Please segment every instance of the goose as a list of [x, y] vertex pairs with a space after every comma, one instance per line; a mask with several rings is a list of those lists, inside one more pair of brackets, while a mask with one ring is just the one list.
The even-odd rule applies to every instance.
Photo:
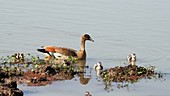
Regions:
[[136, 55], [137, 54], [133, 53], [127, 56], [127, 60], [130, 65], [135, 65], [136, 59]]
[[43, 48], [39, 49], [36, 50], [43, 53], [47, 53], [46, 54], [45, 60], [48, 60], [52, 57], [54, 57], [58, 59], [65, 59], [69, 57], [70, 56], [71, 56], [79, 60], [86, 60], [86, 55], [85, 44], [86, 40], [94, 42], [94, 40], [90, 37], [91, 36], [87, 34], [83, 34], [82, 36], [81, 34], [80, 41], [80, 50], [76, 50], [69, 48], [60, 47], [54, 46], [43, 46], [41, 47]]

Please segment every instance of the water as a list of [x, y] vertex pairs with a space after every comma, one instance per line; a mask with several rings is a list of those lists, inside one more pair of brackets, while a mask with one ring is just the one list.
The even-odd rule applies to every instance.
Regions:
[[[81, 34], [88, 32], [95, 41], [94, 43], [88, 42], [86, 44], [86, 48], [88, 55], [86, 65], [92, 67], [96, 62], [101, 61], [106, 69], [112, 67], [120, 65], [124, 65], [126, 56], [132, 53], [136, 53], [138, 59], [137, 64], [141, 66], [150, 65], [156, 66], [156, 70], [165, 73], [170, 73], [170, 67], [169, 63], [170, 59], [170, 47], [169, 43], [170, 39], [170, 1], [168, 0], [142, 0], [138, 1], [134, 0], [86, 0], [85, 1], [79, 0], [0, 0], [0, 56], [4, 56], [19, 52], [30, 53], [34, 55], [39, 55], [43, 57], [43, 55], [37, 52], [36, 49], [43, 45], [53, 45], [73, 48], [79, 50], [79, 39]], [[132, 95], [143, 96], [170, 96], [168, 92], [170, 81], [169, 75], [165, 76], [166, 81], [155, 80], [148, 80], [147, 82], [144, 80], [134, 85], [130, 85], [130, 91], [125, 88], [121, 89], [116, 89], [115, 86], [113, 91], [109, 92], [104, 91], [103, 85], [96, 80], [94, 69], [91, 73], [92, 77], [88, 84], [84, 85], [80, 84], [77, 76], [72, 80], [55, 82], [51, 85], [40, 87], [29, 87], [20, 85], [19, 88], [24, 91], [25, 96], [48, 96], [46, 95], [55, 96], [55, 94], [67, 96], [83, 95], [86, 90], [91, 92], [95, 96], [106, 96], [115, 95], [128, 96]]]

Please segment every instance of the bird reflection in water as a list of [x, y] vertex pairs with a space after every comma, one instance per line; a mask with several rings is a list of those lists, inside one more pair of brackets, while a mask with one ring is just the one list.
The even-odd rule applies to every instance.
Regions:
[[86, 64], [86, 60], [78, 60], [76, 64], [78, 70], [77, 75], [81, 84], [85, 85], [88, 84], [89, 80], [90, 82], [91, 76], [91, 70]]
[[86, 65], [86, 60], [78, 60], [73, 63], [68, 62], [70, 61], [64, 60], [59, 60], [53, 59], [49, 61], [54, 64], [62, 64], [62, 66], [72, 66], [74, 71], [73, 77], [74, 75], [74, 78], [76, 74], [77, 75], [80, 82], [80, 83], [84, 85], [88, 83], [91, 78], [91, 68], [88, 68], [90, 67]]

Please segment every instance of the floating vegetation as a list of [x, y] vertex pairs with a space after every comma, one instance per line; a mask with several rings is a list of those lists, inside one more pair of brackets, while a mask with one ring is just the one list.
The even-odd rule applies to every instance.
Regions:
[[152, 66], [149, 68], [139, 67], [135, 65], [131, 66], [133, 65], [129, 65], [127, 66], [122, 67], [120, 66], [116, 66], [118, 67], [108, 69], [101, 72], [101, 76], [105, 82], [106, 81], [121, 82], [132, 82], [132, 83], [137, 81], [138, 79], [143, 78], [149, 78], [154, 75], [155, 75], [154, 71], [154, 67]]
[[73, 78], [75, 74], [79, 73], [78, 66], [75, 66], [76, 61], [74, 58], [70, 57], [68, 59], [58, 62], [59, 60], [54, 59], [56, 58], [52, 58], [52, 60], [46, 61], [42, 59], [41, 59], [37, 56], [32, 56], [29, 54], [26, 55], [22, 53], [16, 53], [10, 56], [2, 57], [0, 59], [0, 80], [2, 80], [6, 78], [11, 78], [15, 80], [19, 83], [24, 83], [28, 85], [29, 86], [41, 86], [46, 85], [56, 80], [69, 80]]
[[[144, 67], [139, 66], [135, 65], [129, 65], [127, 66], [123, 66], [125, 67], [119, 66], [105, 70], [100, 73], [100, 75], [102, 78], [104, 82], [105, 87], [105, 91], [106, 90], [110, 89], [111, 83], [112, 82], [116, 82], [117, 84], [117, 88], [121, 88], [128, 87], [128, 84], [131, 83], [131, 84], [137, 82], [141, 79], [146, 79], [159, 78], [163, 78], [163, 74], [161, 73], [159, 73], [155, 72], [155, 68], [154, 66]], [[112, 88], [111, 90], [113, 90]]]
[[[29, 86], [43, 86], [52, 83], [53, 81], [60, 80], [58, 81], [65, 80], [69, 80], [73, 79], [76, 74], [79, 78], [80, 83], [84, 85], [88, 83], [91, 77], [84, 77], [85, 72], [84, 68], [88, 67], [89, 66], [85, 66], [85, 61], [82, 65], [84, 66], [79, 66], [81, 65], [77, 63], [81, 63], [82, 62], [78, 61], [70, 56], [68, 59], [64, 60], [58, 60], [54, 58], [52, 58], [48, 61], [43, 60], [45, 59], [40, 59], [39, 56], [33, 56], [29, 54], [18, 53], [12, 54], [14, 55], [4, 57], [4, 56], [0, 58], [0, 90], [4, 90], [5, 91], [0, 91], [0, 96], [6, 92], [5, 90], [12, 90], [12, 89], [8, 89], [7, 84], [5, 83], [8, 79], [12, 81], [13, 82], [14, 81], [18, 84], [25, 84]], [[117, 88], [122, 88], [127, 87], [128, 89], [128, 84], [137, 82], [141, 79], [145, 78], [146, 79], [159, 78], [163, 78], [163, 74], [161, 73], [156, 73], [155, 71], [155, 67], [153, 66], [146, 67], [142, 67], [135, 65], [129, 65], [124, 67], [120, 66], [119, 66], [105, 70], [100, 72], [100, 76], [104, 82], [105, 87], [104, 89], [108, 91], [109, 90], [114, 90], [110, 87], [113, 87], [112, 82], [116, 82], [117, 86]], [[21, 91], [16, 91], [21, 93], [16, 93], [17, 94], [21, 94], [21, 95], [8, 95], [14, 93], [9, 93], [9, 94], [5, 96], [23, 96]], [[15, 89], [18, 87], [14, 87], [16, 88], [12, 88]], [[14, 91], [10, 91], [8, 92], [12, 92]], [[12, 86], [14, 85], [9, 85]]]
[[17, 88], [17, 84], [16, 81], [9, 79], [3, 79], [5, 80], [1, 80], [0, 83], [0, 96], [23, 96], [23, 92]]

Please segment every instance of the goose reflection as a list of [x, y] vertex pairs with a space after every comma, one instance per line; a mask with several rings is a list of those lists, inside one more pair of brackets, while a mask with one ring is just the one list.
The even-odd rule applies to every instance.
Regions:
[[70, 64], [73, 68], [74, 72], [73, 76], [77, 75], [79, 80], [81, 84], [85, 85], [90, 81], [91, 77], [91, 70], [86, 64], [86, 60], [78, 60], [74, 62], [76, 63], [73, 64], [66, 60], [63, 60], [59, 59], [61, 60], [54, 59], [49, 61], [50, 62], [53, 64], [62, 64], [62, 66], [70, 66]]
[[86, 65], [86, 60], [78, 60], [76, 64], [77, 66], [78, 71], [77, 75], [81, 84], [85, 85], [88, 84], [89, 80], [90, 82], [91, 77], [91, 69], [90, 72], [89, 71], [90, 74], [87, 74], [87, 71], [89, 70], [85, 70], [90, 68], [87, 66]]

